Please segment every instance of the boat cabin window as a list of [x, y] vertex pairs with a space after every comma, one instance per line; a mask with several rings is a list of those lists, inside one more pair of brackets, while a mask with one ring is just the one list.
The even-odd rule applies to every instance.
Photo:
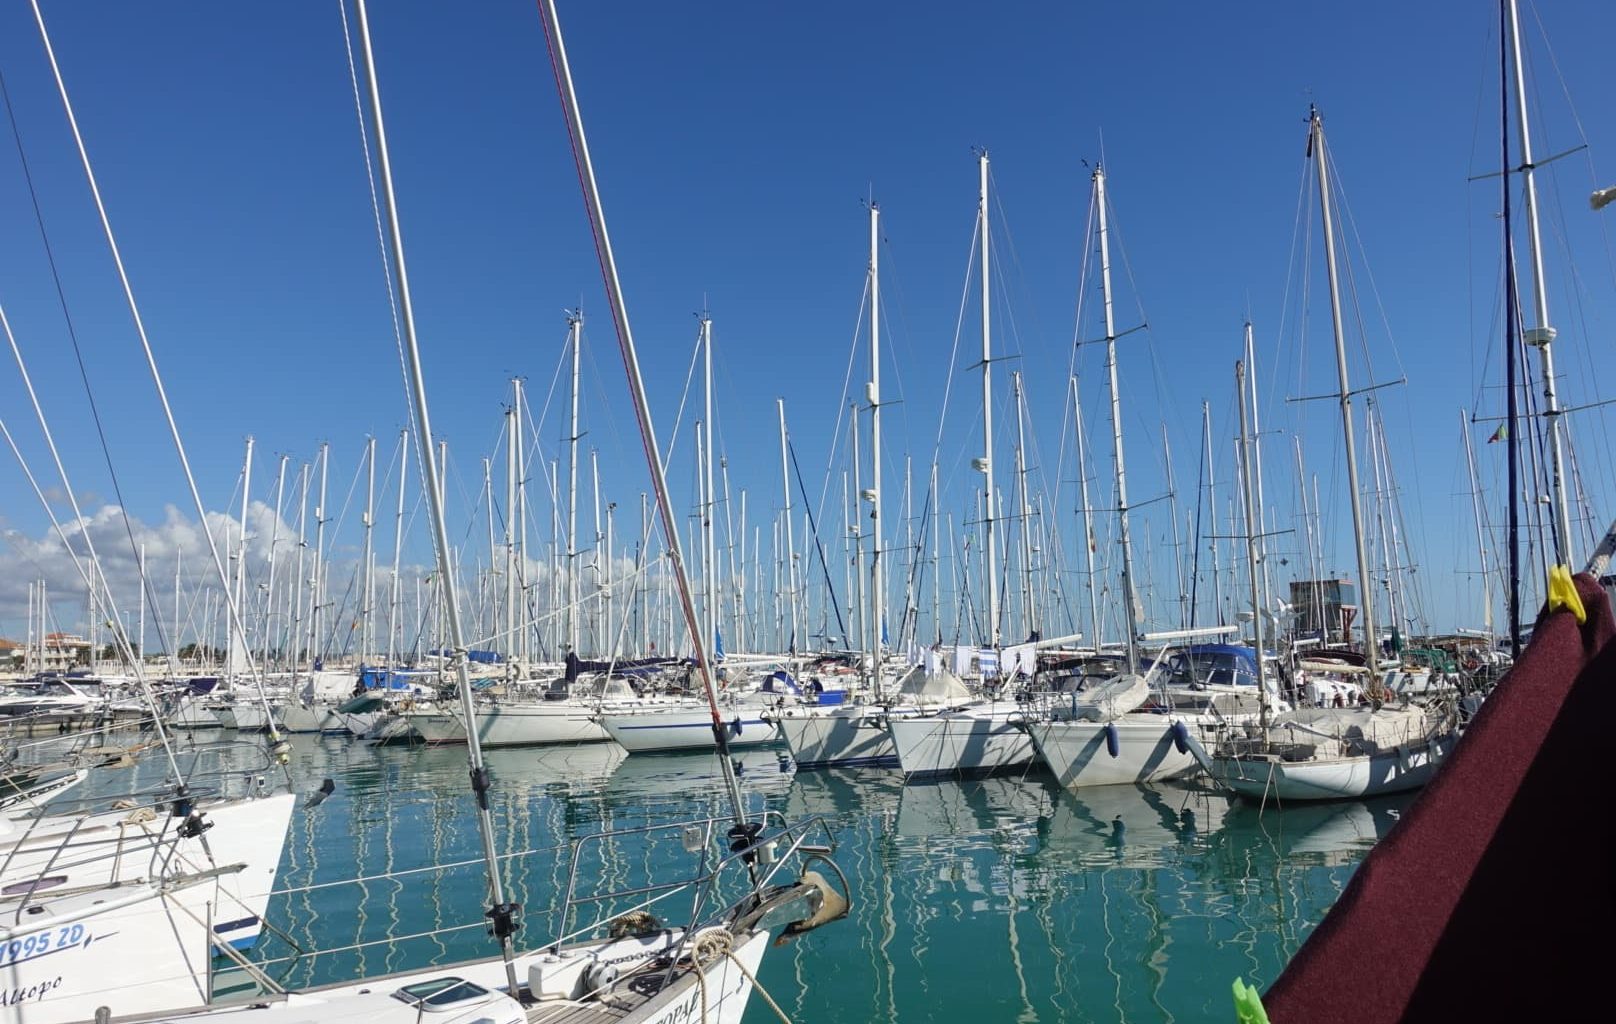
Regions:
[[1256, 686], [1256, 678], [1250, 660], [1233, 653], [1219, 651], [1175, 652], [1168, 667], [1173, 684], [1187, 684], [1195, 687], [1216, 686]]
[[450, 976], [404, 986], [393, 993], [394, 997], [405, 1003], [429, 1011], [441, 1011], [482, 999], [489, 995], [489, 990], [458, 977]]
[[67, 877], [63, 875], [53, 875], [9, 884], [0, 889], [0, 893], [8, 896], [29, 893], [59, 886], [67, 882]]

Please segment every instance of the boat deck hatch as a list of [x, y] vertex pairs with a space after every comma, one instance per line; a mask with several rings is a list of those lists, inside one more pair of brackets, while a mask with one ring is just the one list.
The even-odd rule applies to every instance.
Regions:
[[460, 1007], [483, 999], [490, 994], [489, 990], [458, 977], [439, 978], [404, 986], [393, 993], [394, 998], [428, 1012], [437, 1012]]

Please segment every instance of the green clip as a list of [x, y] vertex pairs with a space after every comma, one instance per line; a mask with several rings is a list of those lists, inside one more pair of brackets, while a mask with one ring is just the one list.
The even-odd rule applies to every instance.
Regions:
[[1261, 996], [1255, 986], [1248, 986], [1242, 979], [1236, 978], [1233, 984], [1233, 995], [1237, 1021], [1241, 1024], [1269, 1024], [1269, 1019], [1261, 1000]]
[[1563, 564], [1550, 567], [1548, 579], [1548, 608], [1551, 612], [1563, 609], [1571, 610], [1579, 625], [1586, 623], [1587, 614], [1571, 576], [1569, 568]]

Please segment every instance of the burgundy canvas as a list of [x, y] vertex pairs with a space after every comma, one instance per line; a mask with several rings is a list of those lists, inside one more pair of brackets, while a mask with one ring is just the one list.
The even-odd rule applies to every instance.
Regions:
[[1400, 1021], [1516, 1021], [1602, 1019], [1613, 963], [1611, 805], [1612, 681], [1616, 674], [1616, 626], [1606, 594], [1584, 574], [1574, 580], [1588, 614], [1583, 626], [1565, 610], [1540, 616], [1531, 645], [1484, 705], [1447, 763], [1391, 832], [1362, 863], [1339, 900], [1263, 998], [1272, 1024], [1389, 1024]]

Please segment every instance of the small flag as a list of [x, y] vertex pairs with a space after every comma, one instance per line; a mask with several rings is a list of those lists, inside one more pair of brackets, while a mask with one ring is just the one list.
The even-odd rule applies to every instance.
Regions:
[[1500, 424], [1496, 431], [1489, 437], [1487, 443], [1489, 444], [1508, 439], [1507, 424]]

